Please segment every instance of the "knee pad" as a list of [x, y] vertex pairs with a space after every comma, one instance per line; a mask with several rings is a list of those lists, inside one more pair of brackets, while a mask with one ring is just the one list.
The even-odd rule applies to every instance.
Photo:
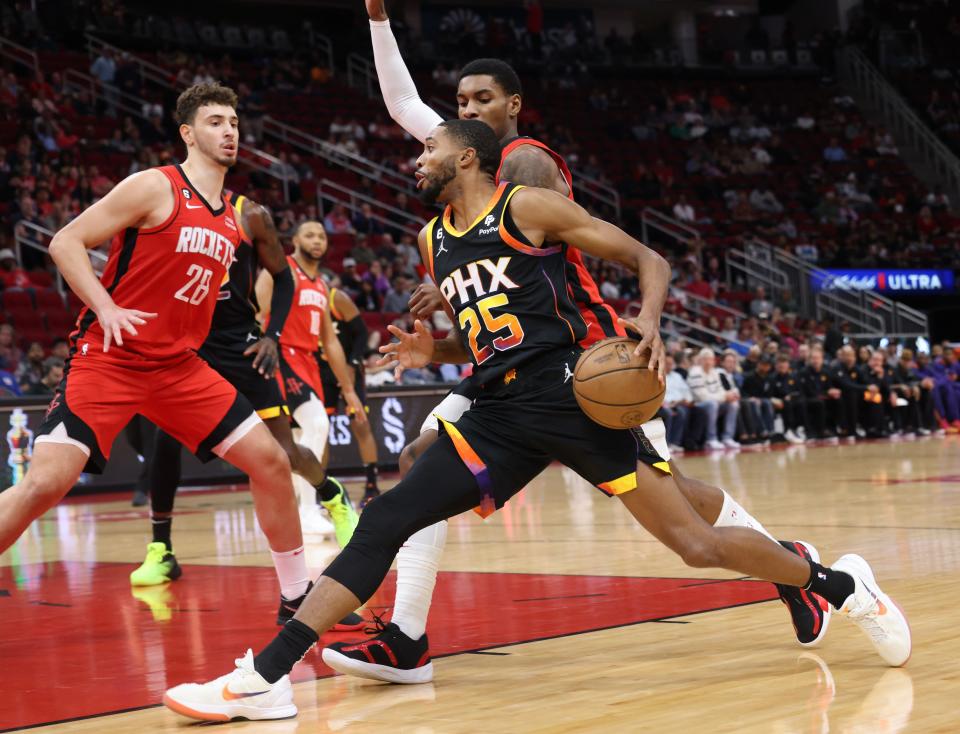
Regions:
[[329, 434], [330, 422], [323, 403], [316, 399], [312, 399], [299, 406], [292, 415], [300, 427], [300, 434], [297, 438], [298, 442], [311, 449], [318, 457], [322, 456], [326, 446]]

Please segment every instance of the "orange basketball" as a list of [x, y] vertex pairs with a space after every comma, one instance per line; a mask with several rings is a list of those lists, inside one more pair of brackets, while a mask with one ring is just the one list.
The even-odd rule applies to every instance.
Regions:
[[660, 408], [664, 398], [665, 386], [659, 383], [657, 372], [648, 370], [649, 353], [636, 357], [635, 352], [639, 342], [627, 337], [613, 337], [598, 342], [582, 354], [577, 363], [574, 373], [574, 392], [581, 409], [594, 421], [609, 428], [624, 429], [638, 426], [650, 420]]

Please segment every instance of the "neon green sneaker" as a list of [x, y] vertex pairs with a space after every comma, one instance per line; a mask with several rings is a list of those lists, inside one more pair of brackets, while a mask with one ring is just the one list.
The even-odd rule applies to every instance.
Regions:
[[154, 542], [147, 545], [147, 554], [144, 563], [130, 574], [131, 584], [135, 586], [151, 586], [163, 584], [178, 579], [182, 574], [182, 570], [172, 552], [167, 550], [166, 545], [162, 542]]
[[331, 500], [321, 501], [321, 505], [329, 512], [332, 520], [338, 545], [342, 548], [347, 545], [359, 521], [359, 517], [351, 502], [346, 490], [337, 479], [329, 476], [329, 481], [338, 488], [339, 494]]

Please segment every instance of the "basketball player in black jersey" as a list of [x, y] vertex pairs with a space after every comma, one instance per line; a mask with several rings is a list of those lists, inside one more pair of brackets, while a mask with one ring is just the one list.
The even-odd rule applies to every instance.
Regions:
[[[269, 211], [241, 195], [232, 192], [229, 199], [239, 215], [243, 238], [229, 271], [229, 279], [221, 286], [209, 335], [197, 353], [246, 397], [288, 455], [292, 469], [316, 488], [317, 496], [324, 500], [339, 498], [343, 502], [350, 503], [345, 489], [336, 479], [327, 475], [324, 465], [311, 450], [294, 442], [287, 408], [274, 377], [278, 361], [277, 342], [292, 305], [294, 290], [293, 279]], [[175, 580], [183, 574], [172, 549], [171, 534], [174, 502], [181, 471], [181, 446], [174, 438], [158, 430], [148, 462], [153, 540], [149, 545], [144, 563], [130, 574], [132, 586], [152, 586]], [[258, 310], [254, 288], [258, 265], [273, 275], [270, 333], [262, 334], [255, 317]], [[344, 392], [356, 399], [352, 386], [352, 375], [338, 342], [330, 352], [331, 368], [348, 387]], [[302, 600], [303, 596], [292, 600], [281, 597], [277, 623], [282, 624], [290, 618]], [[338, 629], [357, 629], [364, 624], [359, 615], [353, 614], [343, 620]]]
[[[498, 59], [478, 59], [463, 66], [457, 91], [458, 113], [461, 119], [479, 119], [491, 127], [501, 143], [501, 163], [496, 179], [545, 188], [572, 199], [573, 179], [563, 159], [539, 141], [519, 135], [517, 122], [522, 105], [521, 83], [512, 66]], [[411, 536], [398, 553], [395, 601], [389, 629], [378, 631], [377, 641], [387, 643], [398, 631], [415, 640], [424, 636], [433, 590], [446, 537], [446, 523], [425, 528]], [[385, 101], [393, 117], [411, 134], [422, 140], [442, 119], [419, 99], [391, 33], [381, 0], [367, 0], [375, 59]], [[683, 475], [670, 456], [662, 421], [657, 418], [644, 426], [644, 432], [662, 458], [666, 459], [680, 488], [706, 521], [716, 526], [733, 525], [749, 527], [769, 535], [762, 525], [722, 489]], [[587, 337], [579, 343], [585, 349], [601, 338], [624, 333], [615, 327], [615, 315], [604, 302], [574, 247], [566, 250], [568, 289], [587, 325]], [[340, 672], [395, 682], [422, 682], [431, 678], [432, 665], [409, 670], [398, 669], [385, 657], [370, 661], [364, 648], [336, 642], [324, 655], [329, 665]], [[438, 439], [440, 419], [456, 423], [476, 395], [476, 381], [470, 378], [456, 387], [426, 418], [419, 436], [401, 452], [400, 467], [402, 477], [417, 457]], [[828, 604], [803, 590], [780, 586], [778, 591], [789, 612], [798, 642], [804, 646], [816, 645], [827, 631], [830, 613]], [[443, 305], [438, 289], [431, 285], [421, 285], [410, 302], [414, 317], [424, 318]], [[818, 550], [806, 542], [783, 541], [784, 547], [819, 562]]]
[[[349, 544], [324, 572], [295, 615], [263, 651], [237, 659], [234, 671], [206, 684], [185, 684], [169, 690], [163, 700], [170, 708], [192, 718], [213, 720], [285, 718], [297, 714], [288, 673], [335, 621], [375, 593], [404, 540], [416, 530], [476, 507], [486, 514], [500, 507], [554, 460], [562, 462], [610, 496], [616, 496], [640, 524], [692, 567], [719, 567], [786, 585], [808, 587], [861, 627], [888, 665], [904, 665], [911, 652], [910, 630], [901, 611], [877, 585], [867, 561], [855, 555], [842, 556], [832, 569], [800, 557], [751, 528], [709, 526], [678, 488], [673, 474], [640, 429], [614, 431], [591, 421], [578, 407], [569, 377], [582, 351], [577, 342], [587, 328], [565, 288], [563, 246], [568, 245], [635, 270], [644, 302], [639, 316], [626, 323], [643, 337], [638, 349], [651, 350], [650, 367], [663, 373], [664, 347], [659, 335], [660, 317], [668, 290], [671, 269], [661, 257], [614, 226], [594, 218], [576, 204], [552, 191], [493, 183], [501, 152], [491, 128], [477, 121], [455, 120], [441, 124], [429, 137], [417, 167], [418, 187], [424, 198], [448, 204], [442, 218], [435, 219], [421, 232], [420, 246], [459, 328], [455, 337], [436, 341], [419, 319], [412, 334], [390, 328], [399, 341], [380, 348], [404, 367], [422, 367], [431, 362], [473, 362], [485, 390], [456, 424], [443, 424], [443, 433], [397, 486], [368, 505]], [[383, 652], [416, 666], [415, 642], [407, 649], [389, 648]], [[372, 656], [385, 645], [364, 643]]]
[[[368, 414], [370, 409], [366, 406], [364, 359], [367, 349], [368, 331], [357, 307], [346, 293], [340, 288], [331, 288], [329, 312], [339, 341], [349, 364], [353, 370], [355, 391]], [[356, 439], [366, 475], [364, 493], [360, 503], [361, 508], [380, 494], [378, 483], [378, 462], [377, 447], [369, 421], [356, 421], [356, 410], [346, 405], [346, 415], [350, 421], [351, 431]], [[323, 352], [318, 358], [327, 413], [332, 417], [339, 411], [341, 393], [340, 386]]]

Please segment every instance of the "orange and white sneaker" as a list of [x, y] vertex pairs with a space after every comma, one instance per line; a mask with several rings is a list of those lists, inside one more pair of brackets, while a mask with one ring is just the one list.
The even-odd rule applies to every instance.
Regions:
[[163, 698], [163, 703], [172, 710], [186, 717], [203, 721], [225, 722], [235, 719], [264, 720], [290, 718], [297, 715], [298, 710], [293, 701], [293, 694], [289, 676], [284, 676], [275, 683], [270, 684], [255, 670], [252, 650], [248, 650], [245, 656], [235, 661], [236, 667], [232, 672], [204, 684], [191, 683], [179, 685], [168, 690]]
[[909, 625], [900, 607], [885, 593], [878, 586], [871, 568], [865, 559], [856, 554], [849, 554], [841, 557], [831, 568], [848, 574], [854, 579], [855, 587], [854, 591], [837, 611], [839, 615], [846, 617], [859, 626], [871, 640], [878, 653], [889, 666], [898, 667], [905, 665], [912, 653], [912, 638]]

